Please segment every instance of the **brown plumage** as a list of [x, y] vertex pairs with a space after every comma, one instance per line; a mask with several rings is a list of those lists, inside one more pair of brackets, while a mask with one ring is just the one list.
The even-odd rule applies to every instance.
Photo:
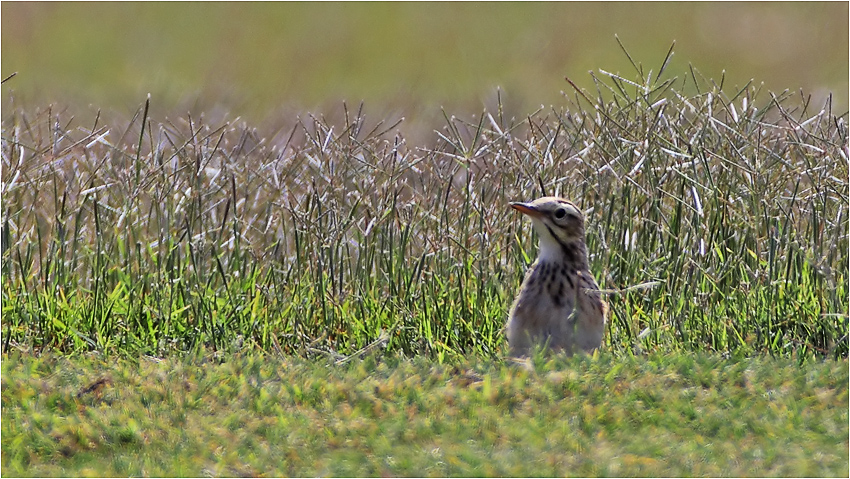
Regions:
[[577, 350], [591, 352], [601, 345], [608, 308], [589, 270], [585, 239], [584, 218], [580, 209], [570, 201], [555, 197], [542, 197], [530, 203], [511, 203], [511, 207], [532, 218], [533, 226], [539, 237], [539, 253], [537, 259], [528, 270], [517, 297], [513, 304], [506, 327], [511, 356], [527, 356], [535, 345], [545, 346], [554, 351], [564, 351], [571, 354]]

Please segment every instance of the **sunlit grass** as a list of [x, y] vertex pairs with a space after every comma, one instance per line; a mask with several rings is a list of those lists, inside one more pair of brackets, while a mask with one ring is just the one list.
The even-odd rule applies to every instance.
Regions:
[[473, 359], [443, 366], [421, 357], [411, 360], [372, 355], [343, 365], [272, 355], [236, 356], [221, 364], [208, 358], [118, 361], [100, 357], [34, 357], [17, 353], [4, 357], [2, 375], [2, 465], [4, 474], [43, 476], [386, 476], [845, 476], [848, 458], [847, 361], [812, 361], [800, 366], [791, 360], [765, 358], [725, 360], [715, 356], [674, 354], [625, 359], [606, 353], [594, 357], [536, 358], [532, 368]]
[[[848, 444], [848, 181], [847, 114], [788, 93], [777, 95], [752, 85], [733, 91], [691, 69], [677, 76], [636, 65], [634, 78], [595, 73], [595, 91], [574, 89], [561, 108], [511, 118], [500, 99], [480, 116], [446, 116], [428, 140], [410, 144], [394, 119], [374, 119], [363, 105], [253, 126], [217, 113], [164, 120], [155, 96], [128, 121], [80, 125], [65, 110], [5, 111], [2, 128], [2, 466], [4, 475], [135, 476], [562, 476], [567, 475], [846, 476]], [[591, 267], [613, 310], [602, 351], [591, 357], [536, 356], [525, 364], [503, 359], [505, 314], [536, 247], [531, 227], [507, 208], [508, 201], [532, 199], [545, 193], [569, 197], [586, 209]]]
[[[392, 124], [368, 119], [362, 107], [346, 106], [327, 118], [306, 115], [270, 132], [237, 122], [210, 122], [198, 117], [155, 122], [157, 102], [145, 103], [125, 125], [74, 125], [73, 118], [50, 110], [12, 113], [3, 121], [3, 350], [83, 352], [162, 355], [211, 349], [225, 354], [247, 348], [340, 359], [370, 345], [409, 355], [425, 354], [441, 361], [465, 355], [501, 356], [505, 314], [535, 247], [529, 226], [507, 209], [508, 201], [533, 199], [545, 192], [570, 197], [586, 210], [591, 269], [609, 294], [612, 312], [604, 349], [621, 352], [685, 350], [727, 353], [846, 357], [848, 349], [847, 117], [791, 94], [775, 95], [752, 86], [730, 93], [692, 69], [684, 77], [672, 78], [636, 67], [636, 81], [600, 74], [596, 88], [615, 100], [606, 103], [595, 92], [575, 91], [563, 109], [537, 112], [523, 119], [505, 118], [500, 108], [466, 120], [449, 116], [427, 145], [409, 145]], [[687, 97], [679, 91], [684, 84], [702, 93]]]

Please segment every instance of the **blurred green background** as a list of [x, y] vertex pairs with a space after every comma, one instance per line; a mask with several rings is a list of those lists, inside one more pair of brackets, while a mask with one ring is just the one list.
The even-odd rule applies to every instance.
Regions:
[[814, 97], [818, 109], [829, 92], [834, 92], [836, 114], [846, 113], [848, 102], [848, 3], [350, 3], [2, 3], [2, 75], [19, 74], [2, 86], [4, 113], [14, 106], [29, 109], [54, 104], [66, 107], [74, 114], [100, 109], [132, 113], [150, 92], [159, 111], [205, 111], [212, 108], [259, 121], [286, 110], [320, 111], [344, 100], [353, 105], [364, 99], [370, 111], [393, 112], [409, 117], [445, 108], [449, 113], [474, 112], [494, 104], [497, 86], [512, 114], [524, 115], [543, 105], [563, 104], [562, 91], [572, 91], [563, 78], [567, 75], [582, 87], [593, 86], [588, 71], [602, 69], [633, 78], [633, 70], [613, 37], [616, 33], [636, 60], [656, 73], [673, 39], [677, 47], [667, 75], [685, 77], [689, 63], [717, 81], [725, 68], [727, 87], [741, 86], [751, 79], [774, 91], [801, 89]]

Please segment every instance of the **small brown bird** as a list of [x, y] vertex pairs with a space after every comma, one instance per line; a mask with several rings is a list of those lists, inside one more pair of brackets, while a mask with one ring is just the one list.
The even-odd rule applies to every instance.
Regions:
[[512, 202], [511, 206], [532, 219], [534, 229], [539, 237], [539, 252], [538, 257], [526, 274], [518, 295], [512, 307], [506, 327], [507, 337], [511, 356], [527, 356], [534, 345], [545, 346], [554, 351], [564, 351], [569, 355], [578, 349], [589, 353], [601, 345], [608, 307], [602, 299], [599, 289], [589, 270], [585, 238], [584, 218], [580, 209], [570, 201], [556, 197], [542, 197], [530, 203]]

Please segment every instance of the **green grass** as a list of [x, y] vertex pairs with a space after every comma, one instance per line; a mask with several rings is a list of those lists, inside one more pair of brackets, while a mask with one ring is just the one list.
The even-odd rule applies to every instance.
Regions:
[[360, 105], [325, 117], [304, 116], [267, 131], [238, 123], [214, 123], [192, 117], [156, 122], [156, 103], [145, 103], [129, 123], [74, 126], [74, 119], [50, 110], [12, 112], [3, 122], [3, 349], [161, 356], [210, 349], [226, 354], [244, 349], [339, 357], [380, 341], [391, 352], [428, 355], [440, 361], [470, 354], [494, 358], [502, 354], [505, 313], [535, 248], [529, 225], [507, 208], [508, 201], [533, 199], [545, 192], [570, 197], [586, 210], [591, 268], [603, 288], [613, 290], [605, 349], [620, 352], [707, 351], [727, 354], [846, 358], [848, 353], [847, 115], [791, 94], [775, 95], [752, 85], [730, 93], [692, 68], [677, 77], [635, 64], [636, 83], [615, 75], [597, 79], [598, 94], [576, 90], [562, 109], [537, 112], [523, 119], [506, 118], [500, 108], [465, 120], [451, 116], [425, 145], [409, 145], [392, 123], [369, 120]]
[[[432, 135], [412, 143], [394, 119], [374, 120], [361, 104], [254, 126], [219, 113], [166, 119], [156, 100], [144, 102], [131, 119], [80, 123], [64, 109], [4, 110], [2, 129], [2, 466], [4, 475], [219, 475], [472, 476], [517, 475], [846, 476], [848, 460], [848, 189], [847, 112], [793, 93], [774, 94], [754, 84], [730, 90], [723, 80], [705, 79], [694, 67], [676, 71], [664, 60], [651, 70], [637, 63], [629, 79], [601, 72], [592, 76], [593, 89], [573, 89], [561, 106], [515, 118], [497, 101], [480, 115], [445, 118]], [[545, 193], [570, 197], [586, 210], [591, 269], [606, 293], [612, 309], [602, 351], [593, 357], [536, 357], [526, 366], [503, 361], [506, 312], [536, 247], [530, 225], [508, 209], [508, 201], [532, 199]]]
[[[337, 366], [329, 362], [255, 355], [233, 357], [225, 363], [201, 359], [115, 361], [107, 357], [5, 356], [2, 365], [2, 464], [4, 475], [55, 476], [549, 476], [846, 476], [848, 461], [848, 369], [846, 361], [813, 361], [801, 366], [790, 360], [763, 358], [727, 360], [715, 356], [653, 355], [637, 359], [606, 354], [548, 360], [537, 356], [533, 368], [473, 359], [442, 367], [422, 357], [411, 360], [376, 355]], [[89, 391], [101, 379], [103, 387]]]

